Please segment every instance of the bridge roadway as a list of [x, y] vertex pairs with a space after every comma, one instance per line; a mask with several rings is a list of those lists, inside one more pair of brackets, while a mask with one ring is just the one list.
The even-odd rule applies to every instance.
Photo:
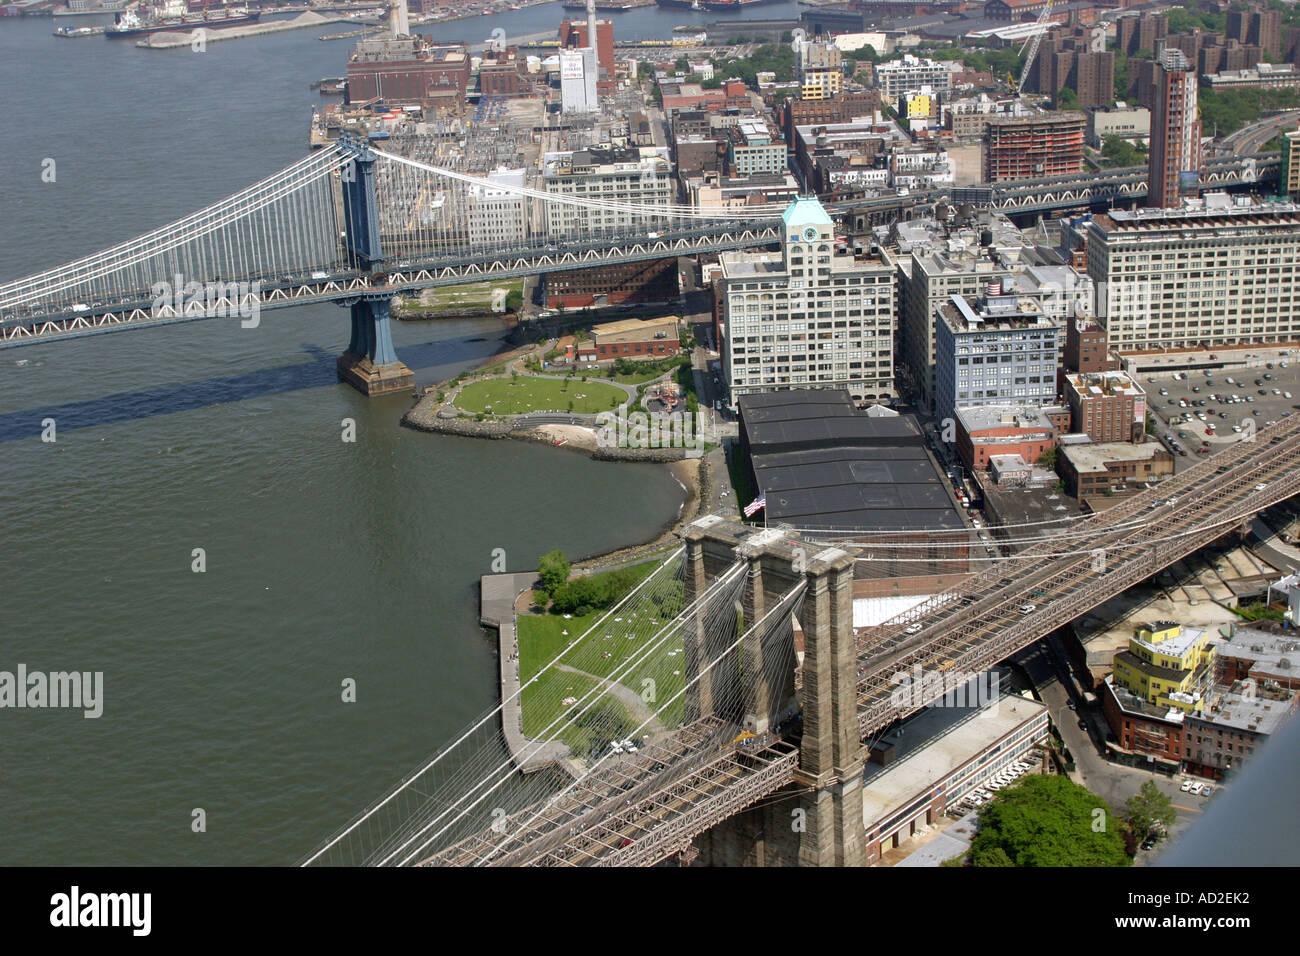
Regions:
[[[1148, 169], [1140, 166], [1116, 168], [1085, 175], [1072, 174], [1054, 177], [1006, 182], [992, 186], [992, 208], [1009, 215], [1073, 208], [1090, 205], [1109, 200], [1134, 201], [1145, 198], [1148, 188]], [[1276, 178], [1280, 164], [1280, 154], [1270, 153], [1256, 156], [1215, 158], [1205, 162], [1203, 185], [1216, 188], [1253, 183]], [[908, 196], [889, 195], [862, 199], [827, 202], [826, 207], [833, 215], [877, 212], [908, 208], [933, 202], [951, 195], [952, 188], [912, 190]]]
[[687, 848], [696, 834], [789, 782], [798, 766], [798, 748], [778, 738], [757, 738], [757, 745], [747, 749], [738, 739], [740, 726], [710, 717], [688, 724], [633, 754], [611, 759], [551, 805], [523, 810], [504, 821], [500, 832], [484, 831], [435, 856], [423, 859], [420, 865], [469, 866], [485, 864], [559, 866], [580, 865], [631, 866], [651, 864]]
[[[270, 309], [333, 301], [344, 303], [363, 297], [380, 298], [430, 288], [517, 278], [528, 275], [596, 267], [616, 262], [641, 261], [748, 248], [780, 241], [780, 219], [739, 220], [653, 234], [646, 232], [596, 237], [585, 241], [550, 242], [513, 246], [483, 246], [471, 255], [445, 256], [408, 254], [391, 256], [385, 263], [386, 271], [372, 274], [340, 267], [322, 276], [261, 274], [222, 277], [223, 283], [257, 283], [257, 308]], [[117, 331], [222, 317], [234, 319], [247, 314], [250, 303], [219, 297], [208, 308], [193, 302], [182, 315], [169, 302], [159, 306], [151, 290], [141, 290], [134, 296], [115, 303], [87, 303], [88, 309], [45, 314], [13, 312], [0, 316], [0, 349]]]
[[[859, 729], [865, 738], [904, 715], [891, 700], [898, 683], [894, 676], [916, 667], [970, 675], [981, 671], [1219, 537], [1245, 517], [1300, 492], [1300, 415], [1290, 414], [1274, 426], [1258, 431], [1255, 442], [1240, 442], [1171, 479], [1104, 512], [1099, 523], [1079, 521], [1080, 530], [1096, 526], [1098, 534], [1078, 546], [1058, 535], [1012, 557], [1009, 570], [995, 564], [876, 630], [860, 648]], [[912, 636], [906, 630], [919, 622], [923, 629]]]
[[[917, 663], [934, 668], [950, 660], [955, 664], [944, 673], [973, 672], [990, 666], [1215, 539], [1254, 512], [1300, 492], [1300, 415], [1290, 415], [1256, 434], [1256, 442], [1242, 442], [1076, 526], [1078, 532], [1095, 531], [1095, 536], [1074, 550], [1059, 537], [1018, 553], [1015, 572], [991, 568], [876, 630], [860, 644], [859, 725], [864, 738], [917, 711], [944, 692], [941, 686], [896, 703], [891, 677]], [[490, 833], [468, 839], [445, 853], [422, 860], [427, 865], [649, 865], [686, 849], [696, 836], [742, 809], [794, 782], [798, 761], [797, 741], [777, 734], [748, 749], [735, 740], [739, 728], [711, 719], [682, 728], [650, 749], [598, 770], [574, 793], [552, 807], [521, 812], [512, 819], [517, 834], [506, 838]], [[909, 636], [906, 628], [924, 619], [923, 631]], [[1027, 603], [1037, 606], [1029, 615], [1018, 612]]]

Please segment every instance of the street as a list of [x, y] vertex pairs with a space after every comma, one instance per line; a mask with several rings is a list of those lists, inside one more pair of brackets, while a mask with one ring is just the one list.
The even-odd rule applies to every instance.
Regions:
[[[1070, 776], [1121, 813], [1128, 798], [1138, 792], [1144, 783], [1151, 781], [1170, 798], [1177, 815], [1168, 837], [1152, 851], [1139, 851], [1134, 865], [1145, 865], [1171, 841], [1177, 839], [1202, 813], [1207, 799], [1179, 791], [1183, 777], [1116, 764], [1106, 760], [1101, 751], [1108, 731], [1100, 706], [1087, 706], [1077, 692], [1078, 686], [1069, 669], [1068, 658], [1057, 635], [1053, 635], [1027, 648], [1016, 660], [1024, 667], [1042, 700], [1047, 706], [1053, 723], [1074, 760], [1076, 769]], [[1086, 731], [1079, 727], [1080, 719], [1089, 725]], [[1068, 707], [1072, 699], [1077, 710]]]

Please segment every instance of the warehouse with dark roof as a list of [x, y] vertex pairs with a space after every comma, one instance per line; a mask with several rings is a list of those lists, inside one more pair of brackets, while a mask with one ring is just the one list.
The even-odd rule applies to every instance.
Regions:
[[924, 436], [915, 418], [875, 406], [865, 411], [856, 408], [846, 390], [798, 390], [743, 395], [738, 401], [740, 416], [740, 447], [758, 494], [766, 496], [767, 520], [805, 529], [845, 532], [880, 531], [954, 532], [964, 537], [965, 525], [949, 483], [927, 450]]

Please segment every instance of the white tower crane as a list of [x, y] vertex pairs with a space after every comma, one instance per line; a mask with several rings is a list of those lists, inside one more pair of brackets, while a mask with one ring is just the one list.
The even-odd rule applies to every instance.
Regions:
[[1044, 33], [1049, 29], [1047, 22], [1054, 0], [1048, 0], [1039, 15], [1035, 23], [1031, 34], [1021, 52], [1027, 48], [1028, 52], [1019, 80], [1015, 82], [1013, 91], [1017, 97], [1021, 95], [1038, 51]]

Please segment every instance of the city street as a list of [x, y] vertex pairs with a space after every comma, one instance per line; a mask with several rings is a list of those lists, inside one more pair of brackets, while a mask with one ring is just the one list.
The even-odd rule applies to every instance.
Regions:
[[[1016, 658], [1032, 680], [1076, 766], [1070, 778], [1087, 788], [1120, 812], [1129, 797], [1137, 793], [1145, 782], [1151, 781], [1170, 798], [1177, 815], [1168, 838], [1175, 839], [1189, 828], [1204, 810], [1206, 799], [1179, 790], [1183, 777], [1116, 764], [1106, 760], [1099, 747], [1108, 732], [1100, 706], [1087, 706], [1079, 693], [1079, 686], [1069, 671], [1065, 651], [1055, 635], [1033, 645]], [[1141, 866], [1161, 850], [1163, 842], [1153, 851], [1140, 851], [1135, 862]], [[1088, 723], [1088, 730], [1079, 728], [1080, 719]], [[1077, 710], [1068, 707], [1072, 700]]]

